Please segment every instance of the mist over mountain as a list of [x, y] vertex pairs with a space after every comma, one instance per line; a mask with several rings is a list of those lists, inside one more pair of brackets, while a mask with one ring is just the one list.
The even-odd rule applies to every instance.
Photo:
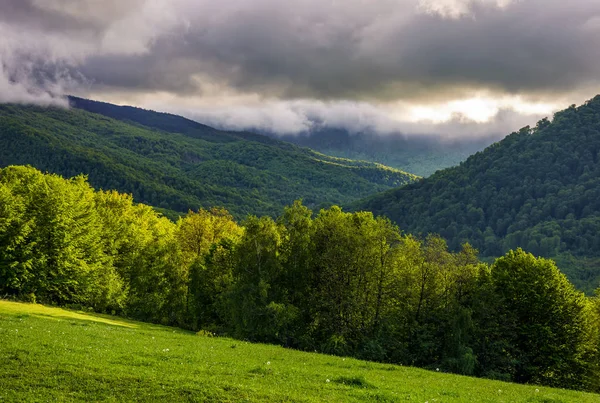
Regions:
[[368, 132], [352, 133], [346, 129], [326, 128], [318, 128], [309, 132], [295, 135], [270, 135], [282, 140], [302, 146], [308, 147], [326, 154], [339, 157], [376, 162], [424, 177], [431, 175], [438, 170], [457, 165], [471, 155], [484, 149], [495, 141], [496, 136], [475, 137], [466, 139], [460, 138], [446, 139], [438, 135], [416, 135], [410, 136], [394, 134], [384, 135]]

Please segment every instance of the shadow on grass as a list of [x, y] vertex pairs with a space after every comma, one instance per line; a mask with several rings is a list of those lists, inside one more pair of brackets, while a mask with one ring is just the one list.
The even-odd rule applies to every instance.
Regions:
[[363, 376], [359, 376], [351, 377], [342, 376], [337, 378], [333, 380], [333, 382], [344, 385], [358, 388], [371, 389], [377, 388], [373, 384], [369, 383]]

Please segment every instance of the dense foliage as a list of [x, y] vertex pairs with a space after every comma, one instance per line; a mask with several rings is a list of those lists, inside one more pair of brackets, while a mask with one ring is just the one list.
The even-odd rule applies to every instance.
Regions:
[[[486, 256], [498, 256], [511, 249], [522, 247], [537, 255], [552, 257], [567, 254], [562, 258], [566, 262], [570, 260], [569, 254], [579, 257], [600, 257], [600, 131], [600, 96], [577, 108], [573, 106], [554, 115], [552, 122], [545, 119], [539, 122], [535, 128], [526, 127], [471, 157], [459, 166], [441, 171], [417, 183], [378, 195], [360, 203], [355, 208], [364, 209], [387, 216], [403, 228], [414, 233], [438, 233], [448, 240], [451, 249], [456, 249], [467, 240]], [[596, 288], [600, 283], [600, 266], [595, 265], [593, 274], [587, 273]]]
[[376, 164], [357, 162], [331, 157], [255, 134], [222, 132], [177, 116], [87, 101], [86, 105], [96, 105], [100, 111], [123, 111], [114, 114], [119, 120], [73, 108], [69, 110], [17, 105], [0, 105], [0, 166], [28, 164], [42, 170], [69, 176], [85, 173], [94, 187], [132, 193], [137, 200], [169, 211], [182, 213], [201, 207], [224, 206], [239, 219], [249, 213], [274, 216], [287, 204], [298, 198], [313, 206], [344, 203], [415, 180], [414, 176]]
[[273, 136], [292, 143], [319, 151], [329, 155], [346, 158], [376, 162], [421, 176], [428, 176], [439, 170], [457, 165], [471, 155], [482, 150], [493, 142], [492, 137], [477, 138], [449, 139], [435, 136], [419, 135], [406, 136], [398, 134], [390, 135], [382, 135], [366, 132], [351, 133], [345, 130], [340, 129], [320, 128], [304, 134], [296, 135], [282, 135]]
[[81, 176], [67, 180], [26, 167], [10, 167], [0, 170], [0, 296], [66, 305], [76, 304], [144, 320], [314, 351], [353, 356], [376, 361], [408, 364], [472, 375], [595, 391], [599, 390], [600, 302], [577, 292], [551, 260], [534, 257], [520, 249], [511, 251], [490, 266], [477, 260], [477, 251], [465, 243], [457, 253], [450, 252], [442, 238], [432, 235], [423, 240], [401, 233], [390, 221], [365, 212], [347, 213], [336, 207], [321, 210], [316, 217], [298, 201], [285, 209], [279, 218], [249, 216], [240, 227], [224, 209], [194, 211], [174, 223], [147, 206], [134, 204], [130, 195], [93, 190]]

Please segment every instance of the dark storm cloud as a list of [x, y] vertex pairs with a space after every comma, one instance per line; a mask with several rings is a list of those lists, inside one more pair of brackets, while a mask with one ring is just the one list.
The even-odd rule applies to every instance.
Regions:
[[[94, 83], [94, 76], [86, 77], [79, 70], [92, 56], [118, 54], [141, 54], [155, 33], [148, 28], [153, 25], [144, 23], [157, 21], [160, 16], [149, 13], [143, 0], [39, 0], [2, 0], [0, 4], [0, 102], [33, 102], [67, 104], [60, 95]], [[157, 28], [163, 27], [157, 23]]]
[[495, 10], [480, 5], [473, 8], [472, 15], [457, 19], [441, 19], [432, 15], [421, 15], [413, 20], [402, 33], [404, 37], [417, 39], [413, 41], [402, 41], [396, 44], [388, 37], [382, 43], [384, 49], [388, 49], [387, 56], [374, 54], [373, 57], [381, 56], [382, 71], [393, 80], [395, 73], [401, 80], [412, 80], [431, 85], [439, 82], [449, 85], [480, 86], [515, 93], [565, 91], [598, 79], [600, 55], [600, 2], [586, 1], [527, 0], [515, 2], [503, 10]]
[[71, 28], [77, 28], [82, 29], [84, 24], [76, 18], [73, 18], [55, 11], [42, 9], [36, 6], [34, 0], [4, 0], [0, 6], [0, 21], [2, 22], [35, 28], [42, 30], [55, 31], [60, 31], [67, 30]]
[[113, 88], [146, 91], [167, 91], [182, 95], [191, 94], [198, 94], [201, 90], [197, 83], [193, 80], [193, 76], [197, 71], [196, 64], [191, 61], [184, 62], [176, 58], [156, 58], [154, 54], [145, 54], [137, 56], [121, 56], [109, 55], [101, 57], [92, 57], [83, 65], [76, 69], [86, 77], [92, 77], [95, 84], [101, 86], [109, 86]]
[[16, 25], [24, 25], [30, 28], [50, 31], [91, 30], [101, 31], [108, 28], [114, 20], [133, 12], [143, 4], [144, 0], [130, 0], [126, 1], [110, 0], [3, 0], [0, 4], [0, 21]]
[[[419, 12], [417, 1], [346, 2], [336, 6], [329, 2], [301, 1], [291, 4], [272, 1], [224, 1], [222, 8], [209, 8], [206, 2], [180, 2], [180, 25], [157, 37], [149, 46], [147, 54], [94, 57], [84, 64], [81, 70], [100, 85], [155, 89], [185, 93], [197, 88], [193, 78], [198, 77], [246, 92], [255, 92], [283, 98], [374, 99], [449, 98], [482, 88], [501, 93], [542, 93], [565, 92], [597, 81], [600, 73], [600, 1], [576, 0], [566, 3], [562, 0], [527, 0], [515, 1], [502, 8], [488, 2], [471, 2], [465, 14], [453, 18], [433, 13]], [[354, 9], [343, 12], [346, 6]]]
[[[299, 0], [284, 2], [277, 0], [69, 0], [1, 0], [0, 5], [0, 101], [61, 103], [60, 94], [72, 91], [111, 100], [111, 94], [120, 94], [121, 99], [134, 99], [134, 94], [144, 94], [146, 100], [154, 94], [166, 94], [172, 99], [237, 99], [228, 112], [228, 100], [213, 108], [199, 107], [198, 116], [216, 117], [237, 128], [241, 123], [279, 127], [287, 121], [288, 132], [298, 132], [311, 125], [313, 114], [335, 122], [350, 122], [358, 127], [369, 121], [382, 132], [396, 132], [399, 127], [381, 105], [392, 102], [430, 104], [482, 95], [493, 98], [514, 94], [546, 103], [575, 94], [589, 96], [600, 86], [600, 2], [587, 0], [431, 0]], [[270, 109], [240, 106], [240, 98], [252, 95], [255, 103], [266, 99]], [[464, 126], [465, 119], [459, 117], [448, 123], [447, 131]], [[509, 114], [516, 123], [524, 120]], [[291, 103], [302, 100], [303, 108]], [[343, 103], [332, 108], [330, 101]], [[504, 126], [507, 117], [498, 115]]]

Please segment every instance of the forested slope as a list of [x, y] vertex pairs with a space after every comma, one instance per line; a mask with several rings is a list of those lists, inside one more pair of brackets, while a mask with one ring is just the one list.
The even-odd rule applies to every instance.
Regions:
[[454, 249], [467, 240], [485, 256], [498, 256], [510, 249], [520, 246], [537, 255], [556, 256], [566, 253], [581, 257], [592, 258], [600, 255], [600, 96], [577, 108], [573, 106], [555, 115], [552, 121], [544, 119], [534, 128], [526, 127], [471, 157], [459, 166], [441, 171], [428, 178], [405, 187], [374, 196], [353, 206], [388, 216], [405, 230], [414, 233], [438, 233], [448, 240], [450, 247]]
[[128, 106], [120, 106], [71, 96], [68, 101], [74, 107], [130, 123], [138, 124], [168, 132], [179, 133], [196, 138], [220, 142], [242, 138], [281, 146], [280, 140], [318, 151], [335, 157], [376, 162], [418, 175], [427, 176], [438, 170], [459, 164], [472, 154], [481, 150], [491, 143], [491, 138], [460, 140], [445, 140], [432, 136], [379, 135], [372, 133], [352, 133], [342, 129], [323, 128], [299, 135], [285, 135], [269, 134], [270, 137], [248, 132], [231, 132], [221, 131], [185, 118], [171, 114], [151, 111]]
[[15, 164], [29, 164], [41, 170], [71, 176], [83, 173], [89, 175], [90, 183], [97, 187], [131, 193], [140, 201], [169, 211], [182, 212], [201, 207], [225, 206], [236, 216], [241, 217], [248, 213], [272, 215], [297, 198], [303, 198], [308, 205], [344, 203], [415, 180], [413, 175], [379, 165], [334, 158], [257, 134], [222, 132], [177, 116], [132, 108], [79, 100], [90, 109], [96, 109], [121, 120], [75, 108], [66, 109], [0, 104], [0, 166]]

